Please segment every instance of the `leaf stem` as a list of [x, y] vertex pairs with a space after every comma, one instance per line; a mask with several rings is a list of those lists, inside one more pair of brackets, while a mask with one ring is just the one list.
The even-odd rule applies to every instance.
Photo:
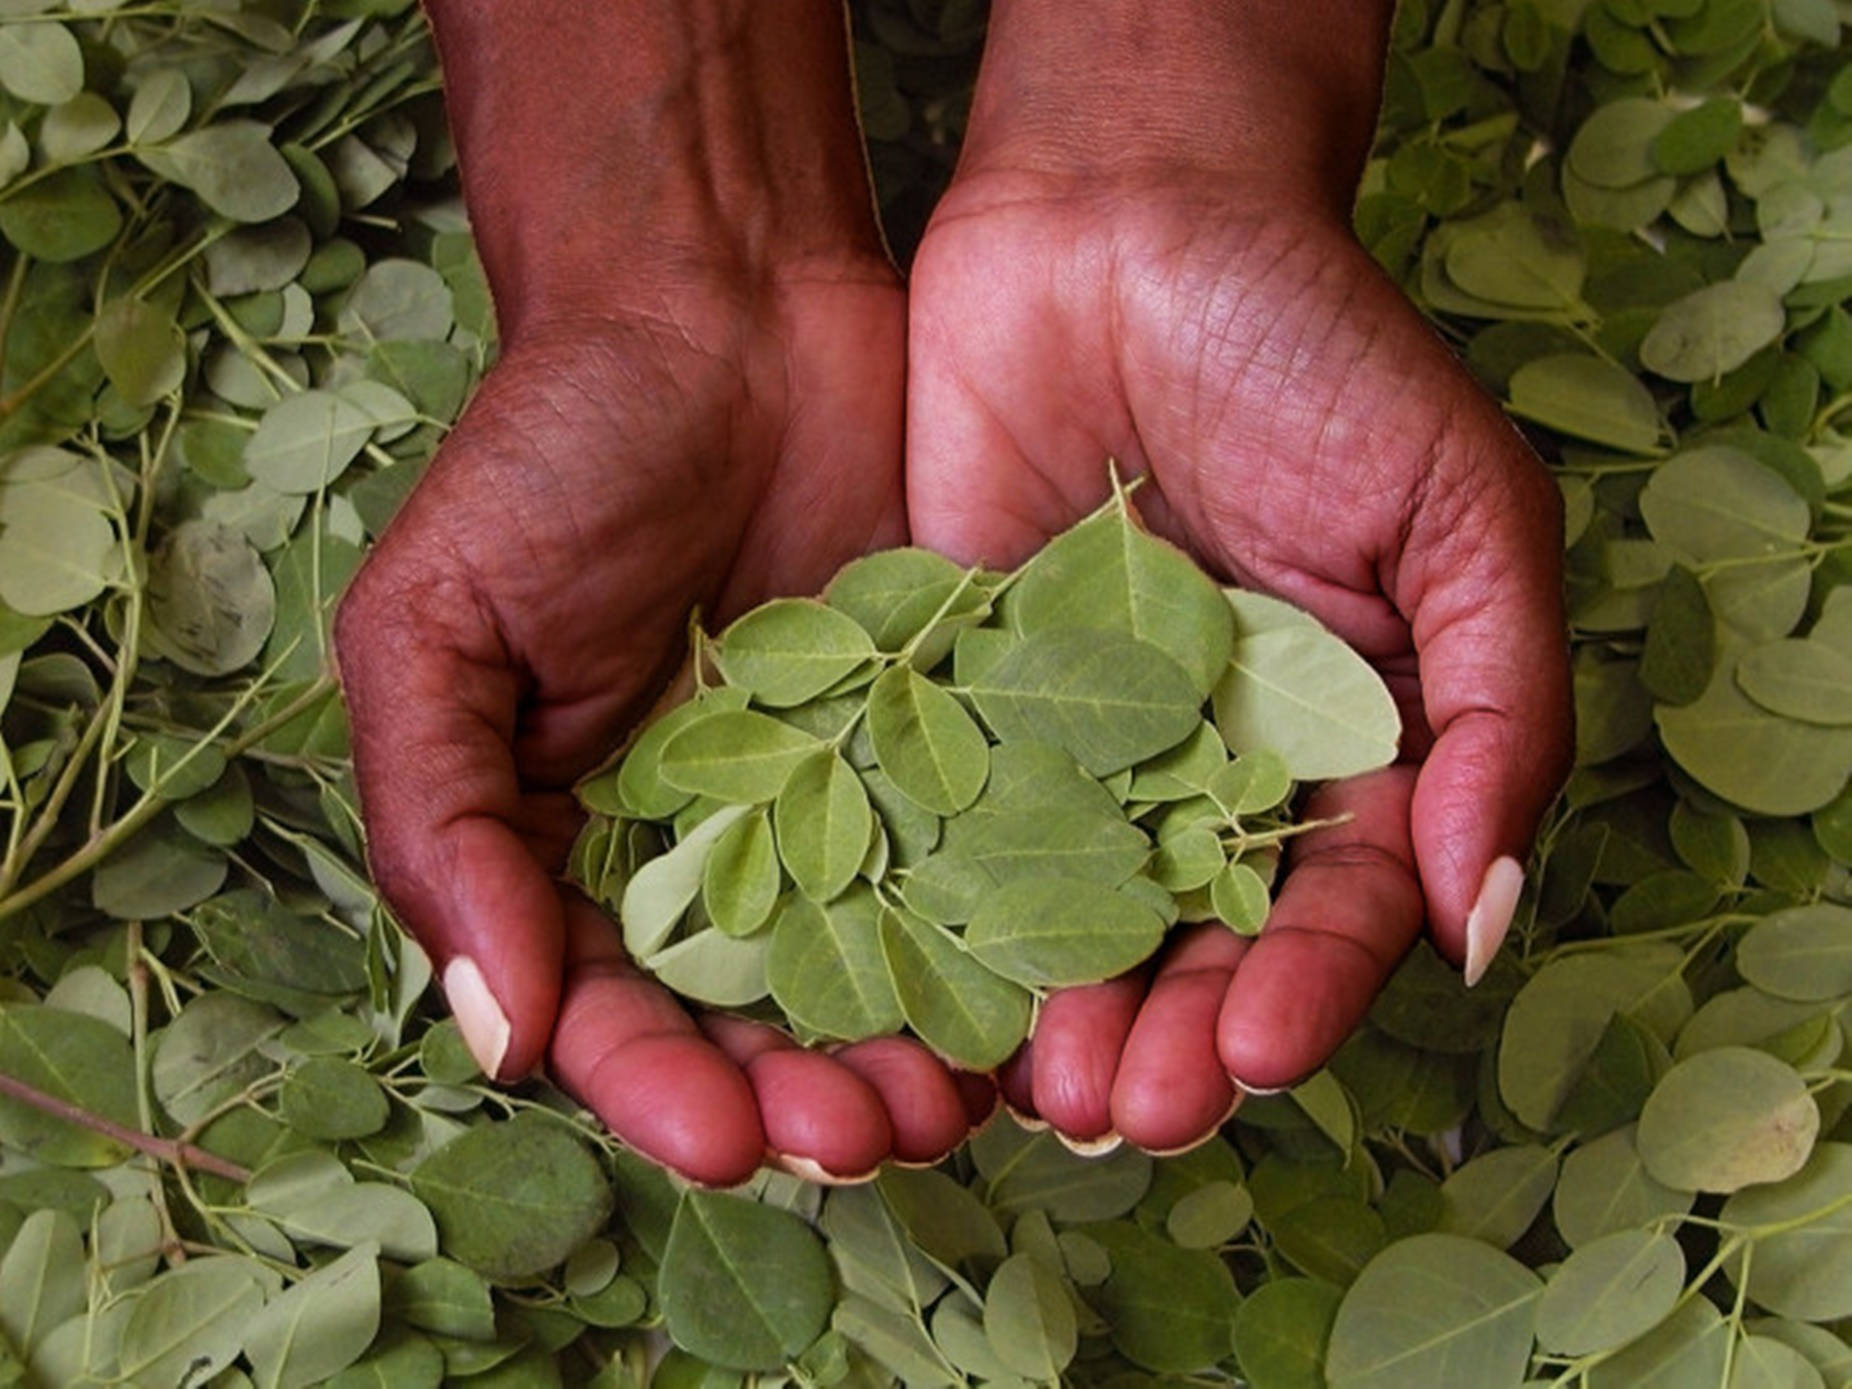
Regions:
[[175, 1167], [193, 1167], [242, 1184], [249, 1181], [250, 1173], [247, 1169], [195, 1146], [157, 1137], [122, 1125], [44, 1092], [13, 1076], [0, 1071], [0, 1093], [49, 1115], [94, 1131]]
[[[154, 818], [166, 806], [159, 789], [209, 743], [244, 709], [264, 682], [260, 679], [237, 700], [218, 725], [170, 766], [117, 821], [32, 883], [0, 898], [0, 921], [31, 905], [93, 867]], [[333, 679], [326, 675], [278, 711], [227, 743], [225, 753], [228, 759], [239, 755], [328, 695], [333, 690]], [[47, 834], [54, 816], [45, 818], [42, 827]], [[92, 723], [91, 730], [101, 730], [100, 718]], [[0, 883], [11, 881], [0, 876]]]

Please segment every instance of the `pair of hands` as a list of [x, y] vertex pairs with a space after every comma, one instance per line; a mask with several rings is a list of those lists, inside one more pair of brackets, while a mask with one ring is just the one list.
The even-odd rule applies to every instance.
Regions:
[[[1444, 954], [1468, 957], [1467, 922], [1500, 857], [1521, 854], [1567, 763], [1568, 722], [1555, 489], [1522, 442], [1350, 236], [1341, 199], [1215, 186], [1190, 169], [1147, 165], [1075, 175], [975, 141], [927, 231], [908, 287], [878, 252], [807, 250], [769, 267], [720, 263], [621, 306], [505, 317], [504, 355], [344, 601], [336, 633], [379, 886], [437, 961], [464, 1033], [493, 1076], [514, 1078], [542, 1064], [629, 1144], [698, 1181], [730, 1184], [766, 1160], [838, 1176], [942, 1156], [995, 1104], [990, 1081], [955, 1074], [913, 1041], [883, 1038], [823, 1054], [738, 1018], [694, 1017], [624, 957], [614, 926], [555, 879], [578, 823], [569, 789], [647, 708], [682, 658], [685, 616], [697, 605], [715, 625], [771, 595], [816, 592], [843, 561], [907, 539], [967, 562], [1013, 565], [1099, 502], [1107, 455], [1150, 478], [1138, 497], [1146, 518], [1214, 573], [1306, 606], [1379, 665], [1402, 701], [1407, 755], [1400, 766], [1318, 790], [1307, 814], [1352, 818], [1300, 841], [1267, 930], [1252, 943], [1214, 925], [1182, 932], [1151, 970], [1048, 999], [1032, 1040], [999, 1078], [1006, 1099], [1078, 1141], [1116, 1135], [1156, 1151], [1182, 1147], [1214, 1130], [1243, 1089], [1282, 1087], [1317, 1067], [1355, 1024], [1425, 918]], [[1510, 915], [1508, 867], [1494, 870], [1469, 953], [1484, 954]]]

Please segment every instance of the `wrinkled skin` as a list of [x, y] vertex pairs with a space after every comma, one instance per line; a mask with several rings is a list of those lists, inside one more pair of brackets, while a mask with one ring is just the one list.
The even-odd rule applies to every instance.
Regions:
[[887, 1038], [822, 1055], [738, 1019], [695, 1018], [626, 960], [612, 923], [556, 880], [578, 822], [569, 789], [650, 705], [683, 658], [686, 615], [698, 607], [711, 626], [774, 594], [815, 592], [848, 557], [903, 540], [900, 455], [905, 300], [885, 262], [850, 258], [783, 269], [777, 277], [658, 295], [580, 319], [519, 320], [495, 369], [342, 603], [336, 647], [352, 712], [357, 773], [371, 828], [370, 861], [384, 892], [443, 969], [459, 955], [475, 961], [512, 1026], [499, 1076], [518, 1077], [541, 1064], [633, 1146], [702, 1182], [742, 1181], [767, 1157], [805, 1160], [832, 1174], [858, 1175], [890, 1157], [933, 1159], [961, 1140], [985, 1095], [912, 1044]]
[[1146, 479], [1135, 499], [1146, 519], [1223, 579], [1283, 596], [1316, 614], [1374, 662], [1396, 690], [1406, 732], [1401, 765], [1317, 791], [1304, 814], [1351, 818], [1295, 842], [1290, 875], [1264, 933], [1251, 945], [1215, 925], [1182, 933], [1149, 974], [1058, 994], [1043, 1009], [1033, 1041], [1003, 1077], [1009, 1102], [1078, 1139], [1118, 1135], [1156, 1151], [1182, 1147], [1211, 1131], [1243, 1088], [1277, 1089], [1316, 1069], [1355, 1024], [1426, 918], [1444, 954], [1463, 958], [1465, 925], [1488, 864], [1499, 854], [1521, 856], [1568, 764], [1569, 702], [1559, 583], [1560, 508], [1553, 484], [1514, 431], [1357, 244], [1328, 200], [1206, 193], [1233, 181], [1163, 172], [1073, 179], [1001, 160], [965, 166], [931, 222], [915, 266], [911, 297], [907, 487], [915, 541], [965, 560], [1013, 565], [1105, 496], [1104, 456]]

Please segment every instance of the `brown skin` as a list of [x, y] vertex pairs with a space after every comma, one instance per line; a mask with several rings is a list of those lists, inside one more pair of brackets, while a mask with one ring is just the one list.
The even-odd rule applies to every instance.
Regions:
[[1537, 460], [1351, 236], [1346, 214], [1373, 124], [1388, 7], [1373, 0], [1311, 0], [1291, 7], [1170, 0], [1133, 8], [1052, 0], [999, 0], [958, 174], [928, 228], [911, 284], [908, 495], [915, 540], [963, 559], [1015, 563], [1102, 499], [1102, 455], [1145, 477], [1140, 510], [1214, 573], [1307, 607], [1377, 664], [1397, 691], [1408, 731], [1402, 766], [1319, 790], [1305, 811], [1349, 822], [1299, 840], [1268, 928], [1252, 946], [1216, 926], [1185, 933], [1148, 975], [1066, 992], [1046, 1004], [1030, 1049], [1003, 1077], [1010, 1102], [1083, 1139], [1111, 1132], [1160, 1151], [1202, 1138], [1246, 1087], [1276, 1089], [1313, 1071], [1347, 1035], [1426, 919], [1445, 954], [1463, 957], [1465, 923], [1488, 865], [1500, 854], [1521, 855], [1567, 768], [1570, 743], [1557, 492]]
[[1313, 0], [1289, 7], [1176, 0], [1141, 6], [1006, 0], [997, 7], [963, 163], [923, 245], [908, 306], [873, 226], [849, 96], [840, 12], [827, 0], [707, 0], [584, 7], [562, 0], [432, 1], [466, 188], [503, 327], [504, 357], [344, 601], [336, 631], [376, 872], [389, 899], [439, 963], [473, 958], [512, 1026], [502, 1077], [546, 1066], [629, 1143], [701, 1181], [738, 1181], [771, 1149], [843, 1174], [945, 1152], [987, 1108], [984, 1087], [891, 1038], [818, 1056], [737, 1020], [693, 1018], [625, 959], [611, 923], [555, 883], [576, 820], [567, 789], [649, 705], [683, 654], [683, 616], [697, 604], [713, 624], [774, 593], [815, 592], [845, 558], [905, 536], [962, 557], [1015, 562], [1100, 500], [1105, 454], [1150, 477], [1140, 507], [1214, 571], [1309, 606], [1393, 675], [1410, 717], [1410, 764], [1320, 791], [1310, 812], [1355, 817], [1303, 842], [1267, 933], [1251, 948], [1218, 927], [1184, 935], [1151, 973], [1052, 998], [1031, 1047], [1005, 1076], [1012, 1099], [1078, 1137], [1113, 1131], [1157, 1149], [1200, 1138], [1232, 1102], [1229, 1075], [1265, 1087], [1310, 1071], [1342, 1038], [1427, 914], [1450, 955], [1490, 858], [1522, 849], [1565, 764], [1568, 721], [1552, 490], [1535, 461], [1348, 235], [1343, 213], [1374, 112], [1386, 9], [1374, 0]]
[[612, 923], [555, 882], [577, 820], [568, 789], [651, 703], [682, 657], [687, 613], [698, 607], [714, 624], [774, 594], [816, 591], [847, 558], [904, 539], [900, 477], [905, 301], [872, 221], [848, 96], [840, 16], [808, 0], [589, 8], [563, 0], [433, 3], [467, 190], [503, 328], [503, 357], [347, 596], [336, 625], [374, 870], [389, 900], [438, 962], [473, 958], [512, 1026], [503, 1078], [545, 1066], [632, 1145], [699, 1180], [725, 1184], [746, 1178], [770, 1150], [855, 1175], [889, 1157], [936, 1158], [968, 1131], [966, 1108], [952, 1074], [917, 1045], [881, 1042], [813, 1056], [766, 1029], [698, 1021], [626, 961]]

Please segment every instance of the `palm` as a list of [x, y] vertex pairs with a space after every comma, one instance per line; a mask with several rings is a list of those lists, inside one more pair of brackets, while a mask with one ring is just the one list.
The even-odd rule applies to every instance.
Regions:
[[[1315, 612], [1390, 674], [1403, 703], [1411, 761], [1426, 753], [1434, 730], [1467, 729], [1502, 693], [1485, 689], [1474, 667], [1554, 630], [1554, 494], [1502, 419], [1340, 225], [1322, 211], [1253, 213], [1228, 201], [1050, 188], [1025, 175], [975, 174], [960, 180], [935, 216], [916, 265], [911, 336], [909, 506], [919, 543], [995, 564], [1017, 561], [1101, 499], [1106, 456], [1150, 479], [1138, 502], [1148, 520], [1229, 580], [1282, 594]], [[1054, 999], [1012, 1089], [1066, 1130], [1084, 1135], [1115, 1129], [1152, 1147], [1171, 1147], [1204, 1130], [1232, 1101], [1224, 1070], [1260, 1087], [1282, 1084], [1313, 1068], [1343, 1037], [1428, 911], [1452, 954], [1477, 889], [1481, 845], [1523, 843], [1535, 795], [1500, 809], [1469, 793], [1493, 768], [1532, 771], [1547, 796], [1561, 737], [1512, 748], [1530, 729], [1494, 728], [1441, 745], [1419, 776], [1411, 765], [1321, 790], [1314, 813], [1350, 812], [1349, 826], [1302, 842], [1295, 870], [1260, 946], [1249, 952], [1222, 930], [1183, 939], [1149, 985], [1123, 982]], [[1514, 593], [1527, 616], [1498, 638]], [[1546, 661], [1537, 701], [1558, 695]]]
[[797, 1051], [760, 1029], [710, 1018], [698, 1025], [628, 964], [607, 921], [553, 882], [577, 825], [568, 786], [607, 753], [675, 670], [692, 609], [714, 622], [773, 593], [816, 590], [842, 560], [902, 535], [899, 469], [903, 301], [891, 280], [874, 276], [787, 286], [768, 309], [748, 314], [737, 304], [686, 305], [675, 320], [632, 314], [525, 334], [496, 369], [351, 591], [341, 613], [340, 648], [356, 730], [356, 763], [373, 830], [371, 857], [383, 889], [439, 960], [473, 960], [511, 1024], [504, 1074], [520, 1074], [540, 1060], [634, 1145], [700, 1179], [731, 1182], [749, 1174], [766, 1148], [859, 1172], [893, 1151], [930, 1156], [962, 1134], [964, 1118], [949, 1076], [917, 1050], [872, 1045], [836, 1060]]

